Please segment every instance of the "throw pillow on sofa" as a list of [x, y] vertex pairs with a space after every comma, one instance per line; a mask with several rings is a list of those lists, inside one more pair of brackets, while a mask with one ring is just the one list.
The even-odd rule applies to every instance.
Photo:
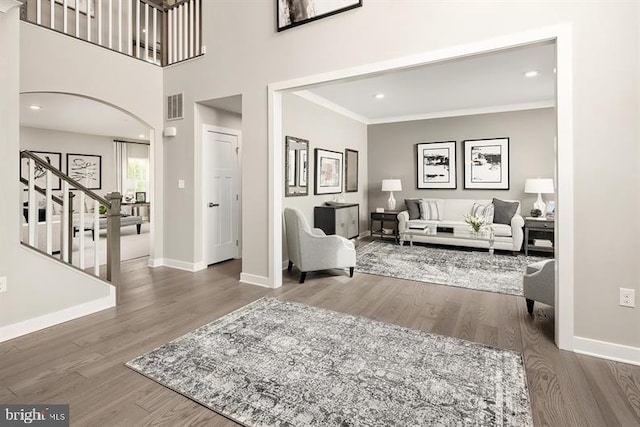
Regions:
[[494, 198], [493, 200], [494, 210], [494, 223], [499, 224], [511, 225], [511, 220], [516, 213], [520, 202], [509, 202]]
[[420, 219], [425, 220], [442, 221], [442, 213], [437, 201], [430, 200], [426, 200], [422, 199], [420, 201], [421, 215]]
[[494, 219], [495, 208], [493, 204], [486, 205], [482, 205], [474, 202], [471, 211], [472, 216], [480, 217], [484, 217], [486, 223], [491, 224], [493, 223]]
[[405, 204], [409, 215], [409, 219], [412, 220], [419, 219], [421, 218], [420, 209], [420, 199], [405, 199]]

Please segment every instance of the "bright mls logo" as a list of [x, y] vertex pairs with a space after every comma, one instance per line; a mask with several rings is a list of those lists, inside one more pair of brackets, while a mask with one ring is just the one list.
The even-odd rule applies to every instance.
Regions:
[[58, 427], [69, 426], [69, 405], [0, 405], [0, 427], [21, 426], [27, 425], [45, 427]]

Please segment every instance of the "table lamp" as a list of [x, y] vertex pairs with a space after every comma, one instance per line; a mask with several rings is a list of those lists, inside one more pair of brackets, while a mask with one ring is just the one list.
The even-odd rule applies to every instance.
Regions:
[[544, 217], [546, 214], [546, 206], [542, 198], [541, 194], [553, 194], [554, 190], [553, 179], [535, 178], [537, 179], [527, 179], [525, 185], [525, 193], [537, 193], [538, 195], [537, 201], [534, 204], [534, 209], [539, 209]]
[[396, 201], [393, 195], [393, 191], [402, 191], [402, 185], [400, 179], [383, 179], [382, 184], [382, 191], [389, 191], [390, 195], [388, 201], [388, 206], [389, 210], [394, 211], [396, 206]]

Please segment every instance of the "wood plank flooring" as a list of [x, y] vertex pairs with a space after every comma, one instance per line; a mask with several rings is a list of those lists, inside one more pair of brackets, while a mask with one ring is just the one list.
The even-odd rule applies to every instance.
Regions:
[[164, 268], [148, 269], [144, 258], [123, 263], [121, 304], [117, 307], [0, 344], [0, 403], [70, 403], [72, 426], [132, 426], [155, 425], [180, 426], [231, 426], [236, 424], [125, 367], [124, 362], [264, 296], [271, 296], [482, 343], [524, 353], [535, 426], [640, 426], [640, 367], [608, 361], [558, 350], [553, 343], [553, 311], [536, 303], [535, 317], [527, 316], [524, 298], [355, 273], [353, 280], [343, 271], [309, 274], [305, 284], [297, 284], [297, 272], [285, 273], [284, 286], [276, 291], [238, 283], [241, 261], [231, 261], [194, 273]]

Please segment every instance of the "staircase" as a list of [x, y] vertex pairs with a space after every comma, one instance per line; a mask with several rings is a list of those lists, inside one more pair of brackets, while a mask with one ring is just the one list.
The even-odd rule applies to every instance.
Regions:
[[[106, 281], [116, 288], [116, 301], [118, 301], [118, 285], [120, 281], [120, 208], [122, 196], [117, 192], [110, 193], [103, 197], [88, 189], [86, 185], [92, 172], [93, 164], [87, 163], [75, 169], [76, 176], [84, 176], [85, 185], [65, 174], [50, 163], [50, 158], [39, 156], [29, 151], [25, 150], [20, 153], [21, 169], [21, 181], [26, 193], [26, 200], [23, 204], [22, 244], [47, 255], [53, 260], [61, 262]], [[99, 230], [105, 227], [107, 231], [106, 242], [106, 254], [101, 254], [102, 241]], [[88, 248], [92, 250], [93, 267], [86, 268], [88, 261], [86, 254]], [[91, 229], [94, 240], [87, 245], [87, 233]], [[74, 251], [74, 235], [77, 235], [77, 251]], [[101, 266], [106, 266], [106, 270], [101, 270]]]

